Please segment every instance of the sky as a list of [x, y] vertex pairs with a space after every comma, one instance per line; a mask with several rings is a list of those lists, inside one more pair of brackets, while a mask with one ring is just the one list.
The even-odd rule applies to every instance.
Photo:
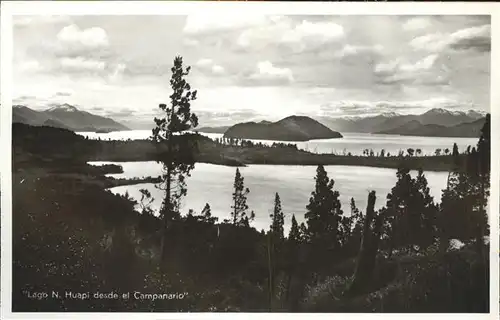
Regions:
[[152, 123], [152, 118], [159, 113], [159, 103], [168, 103], [170, 93], [169, 82], [174, 57], [181, 54], [185, 65], [193, 67], [186, 80], [198, 91], [198, 97], [191, 109], [199, 116], [201, 125], [229, 125], [237, 122], [263, 119], [276, 120], [294, 114], [313, 116], [367, 116], [383, 113], [418, 114], [434, 108], [465, 111], [471, 109], [490, 111], [491, 16], [287, 16], [265, 15], [225, 16], [204, 14], [181, 16], [15, 16], [14, 21], [14, 60], [13, 64], [14, 104], [22, 104], [37, 110], [43, 110], [55, 104], [68, 103], [88, 112], [109, 117], [133, 126]]

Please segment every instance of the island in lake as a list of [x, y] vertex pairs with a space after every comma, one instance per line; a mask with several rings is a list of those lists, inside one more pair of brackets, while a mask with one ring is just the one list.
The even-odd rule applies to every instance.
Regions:
[[224, 132], [224, 136], [229, 138], [246, 139], [267, 140], [290, 141], [304, 141], [316, 139], [321, 139], [342, 138], [341, 134], [330, 129], [312, 118], [303, 116], [290, 116], [274, 123], [266, 122], [250, 122], [237, 124], [229, 128]]
[[230, 10], [222, 14], [150, 15], [13, 16], [13, 53], [12, 164], [11, 169], [12, 218], [10, 246], [12, 250], [12, 276], [1, 292], [11, 294], [7, 313], [52, 312], [415, 313], [489, 313], [491, 309], [490, 256], [490, 217], [491, 172], [491, 124], [490, 105], [491, 15], [411, 16], [249, 15]]

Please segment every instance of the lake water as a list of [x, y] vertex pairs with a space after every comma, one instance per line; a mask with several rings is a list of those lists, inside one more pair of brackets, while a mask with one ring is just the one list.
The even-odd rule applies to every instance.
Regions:
[[[279, 193], [285, 215], [285, 228], [288, 232], [291, 222], [291, 217], [294, 213], [299, 223], [304, 221], [305, 208], [315, 185], [314, 177], [316, 172], [316, 166], [249, 165], [240, 169], [244, 179], [245, 186], [250, 189], [247, 202], [250, 209], [255, 211], [256, 218], [252, 225], [259, 230], [268, 228], [270, 223], [269, 215], [273, 209], [275, 192]], [[198, 213], [202, 210], [205, 204], [209, 202], [213, 214], [221, 220], [229, 217], [235, 171], [235, 167], [198, 163], [187, 181], [188, 192], [182, 203], [181, 211], [184, 215], [190, 208]], [[325, 166], [330, 178], [335, 180], [334, 189], [339, 191], [343, 210], [346, 214], [350, 214], [349, 198], [354, 197], [359, 209], [365, 212], [369, 190], [375, 190], [377, 195], [376, 208], [382, 207], [386, 202], [386, 195], [396, 183], [396, 170], [391, 169], [351, 166]], [[161, 172], [161, 166], [155, 162], [122, 162], [117, 164], [123, 167], [124, 173], [108, 175], [117, 178], [129, 178], [149, 176], [158, 176]], [[123, 194], [127, 191], [135, 199], [140, 200], [140, 189], [145, 188], [149, 190], [155, 199], [152, 207], [158, 211], [162, 201], [163, 193], [151, 184], [140, 184], [129, 186], [122, 186], [110, 189], [114, 193]], [[425, 172], [429, 184], [431, 193], [436, 201], [440, 201], [442, 189], [446, 186], [447, 172]], [[105, 164], [110, 162], [90, 162], [95, 165]]]
[[[350, 153], [356, 155], [362, 155], [364, 149], [372, 149], [376, 153], [383, 149], [387, 152], [395, 155], [401, 150], [405, 150], [409, 148], [417, 149], [421, 149], [423, 154], [432, 155], [438, 147], [443, 150], [447, 148], [451, 151], [455, 142], [461, 151], [465, 150], [469, 145], [476, 146], [478, 139], [476, 138], [425, 137], [389, 135], [362, 133], [342, 133], [344, 137], [339, 139], [324, 139], [312, 140], [305, 142], [293, 142], [287, 141], [284, 143], [292, 143], [297, 144], [298, 148], [317, 153], [338, 153], [336, 154]], [[130, 131], [121, 131], [106, 133], [84, 132], [77, 133], [90, 139], [113, 140], [129, 140], [146, 139], [151, 136], [151, 130], [132, 130]], [[213, 139], [222, 137], [222, 134], [204, 133], [200, 133]], [[251, 140], [269, 145], [275, 142], [283, 142], [285, 141], [259, 140]]]

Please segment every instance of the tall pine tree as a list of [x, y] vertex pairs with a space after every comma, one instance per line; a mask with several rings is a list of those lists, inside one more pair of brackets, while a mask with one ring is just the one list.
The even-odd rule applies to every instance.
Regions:
[[281, 203], [281, 201], [278, 193], [275, 194], [274, 209], [272, 214], [270, 215], [272, 223], [270, 229], [273, 236], [274, 242], [276, 244], [283, 241], [284, 237], [284, 214], [282, 210]]
[[291, 228], [289, 233], [288, 240], [295, 244], [297, 244], [301, 242], [301, 236], [299, 226], [295, 217], [295, 215], [292, 215], [291, 224]]
[[152, 131], [152, 139], [160, 149], [167, 151], [162, 152], [158, 162], [162, 163], [163, 167], [162, 181], [157, 187], [165, 191], [165, 196], [160, 211], [160, 216], [163, 221], [163, 227], [161, 247], [162, 262], [166, 256], [165, 247], [165, 238], [170, 222], [179, 217], [178, 209], [180, 200], [187, 192], [185, 178], [190, 175], [190, 171], [194, 168], [194, 153], [196, 145], [191, 136], [182, 134], [184, 131], [194, 128], [198, 125], [198, 117], [193, 113], [191, 113], [191, 102], [197, 99], [197, 91], [192, 89], [190, 85], [184, 78], [190, 73], [190, 67], [184, 68], [182, 57], [178, 56], [174, 58], [174, 64], [171, 69], [172, 75], [170, 81], [170, 85], [173, 92], [170, 96], [170, 105], [160, 103], [159, 107], [166, 115], [162, 118], [154, 118], [156, 126]]
[[306, 207], [307, 211], [305, 215], [307, 220], [309, 240], [316, 245], [330, 249], [338, 249], [343, 238], [341, 225], [341, 221], [343, 214], [339, 197], [339, 192], [333, 190], [334, 185], [334, 181], [329, 179], [323, 165], [318, 165], [315, 180], [315, 189], [312, 193], [309, 203]]
[[387, 201], [385, 213], [387, 225], [386, 226], [386, 233], [389, 239], [390, 251], [399, 247], [404, 247], [413, 251], [415, 244], [421, 249], [425, 248], [434, 242], [435, 236], [435, 232], [437, 209], [429, 192], [428, 183], [421, 169], [414, 180], [410, 174], [408, 168], [399, 168], [397, 172], [397, 181], [395, 185], [387, 196]]
[[232, 219], [232, 224], [240, 226], [249, 226], [249, 224], [255, 217], [253, 210], [248, 216], [247, 212], [248, 208], [247, 201], [247, 195], [249, 194], [250, 190], [244, 187], [244, 178], [241, 174], [238, 167], [236, 170], [234, 183], [233, 202], [231, 215]]

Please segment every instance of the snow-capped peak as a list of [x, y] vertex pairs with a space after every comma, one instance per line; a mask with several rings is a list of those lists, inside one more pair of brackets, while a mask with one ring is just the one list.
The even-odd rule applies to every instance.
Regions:
[[428, 111], [428, 113], [445, 114], [450, 114], [452, 113], [448, 110], [441, 108], [433, 108]]
[[470, 117], [481, 117], [486, 116], [487, 112], [480, 110], [474, 110], [470, 109], [472, 110], [468, 110], [466, 114]]
[[71, 112], [75, 112], [79, 110], [75, 107], [69, 104], [65, 103], [66, 104], [57, 105], [47, 110], [48, 111], [60, 111]]
[[400, 116], [398, 115], [401, 115], [395, 112], [391, 111], [392, 112], [385, 112], [381, 114], [380, 115], [384, 117], [388, 117], [388, 118]]

